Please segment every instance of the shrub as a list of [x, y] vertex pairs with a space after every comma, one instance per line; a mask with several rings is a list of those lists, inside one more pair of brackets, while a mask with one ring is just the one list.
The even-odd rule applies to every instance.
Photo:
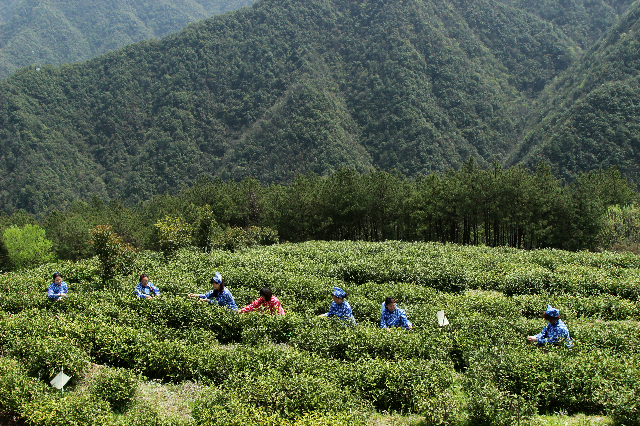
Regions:
[[475, 426], [511, 426], [516, 425], [523, 426], [532, 424], [533, 417], [536, 413], [535, 403], [535, 399], [525, 395], [512, 394], [507, 391], [501, 391], [491, 382], [484, 383], [475, 383], [466, 390], [469, 396], [468, 405], [468, 411], [469, 423]]
[[20, 413], [24, 404], [28, 403], [35, 397], [46, 392], [45, 384], [34, 378], [27, 376], [26, 371], [16, 359], [5, 357], [0, 357], [0, 411], [7, 411], [11, 413]]
[[141, 349], [146, 341], [153, 338], [151, 332], [143, 328], [141, 329], [125, 326], [99, 322], [95, 325], [94, 336], [94, 343], [91, 350], [91, 355], [94, 362], [118, 367], [129, 368], [134, 368], [142, 354]]
[[131, 370], [120, 368], [102, 367], [97, 374], [92, 377], [90, 385], [91, 393], [100, 399], [108, 402], [112, 410], [120, 412], [125, 410], [134, 396], [138, 385], [139, 379]]
[[194, 246], [202, 249], [206, 252], [210, 251], [212, 247], [212, 240], [214, 233], [220, 228], [214, 217], [213, 210], [208, 204], [200, 207], [193, 204], [189, 205], [190, 216], [193, 216], [192, 223], [194, 222], [192, 242]]
[[22, 269], [36, 266], [53, 260], [53, 254], [52, 249], [53, 243], [49, 240], [45, 238], [45, 231], [37, 225], [26, 224], [23, 228], [12, 226], [6, 229], [3, 234], [3, 245], [7, 252], [9, 264], [12, 269]]
[[317, 375], [282, 373], [270, 370], [267, 374], [259, 376], [243, 374], [234, 377], [233, 382], [227, 384], [229, 391], [234, 393], [244, 404], [264, 409], [268, 413], [275, 413], [284, 418], [292, 420], [302, 413], [317, 411], [334, 412], [360, 408], [365, 403], [351, 393], [334, 382], [327, 381]]
[[278, 243], [278, 232], [270, 228], [264, 228], [251, 226], [247, 228], [229, 227], [223, 231], [216, 234], [212, 240], [211, 245], [213, 249], [236, 251], [247, 248], [260, 245], [270, 245]]
[[175, 415], [167, 416], [167, 412], [162, 412], [162, 408], [148, 404], [135, 405], [124, 415], [117, 416], [115, 426], [193, 426], [194, 422], [190, 419]]
[[235, 319], [234, 324], [241, 336], [242, 343], [247, 344], [260, 344], [265, 342], [274, 343], [286, 343], [301, 329], [306, 327], [307, 320], [294, 313], [290, 313], [284, 316], [278, 315], [271, 315], [256, 313], [243, 314]]
[[95, 252], [100, 262], [100, 273], [102, 277], [103, 283], [111, 279], [117, 274], [129, 274], [135, 258], [135, 250], [130, 244], [125, 244], [120, 236], [115, 233], [110, 225], [99, 225], [91, 230], [91, 242]]
[[[426, 412], [438, 398], [445, 394], [452, 395], [456, 393], [454, 387], [455, 383], [459, 380], [451, 362], [416, 360], [391, 361], [376, 359], [371, 359], [353, 364], [339, 372], [338, 377], [342, 384], [354, 390], [362, 399], [372, 402], [375, 408], [379, 410], [413, 412]], [[440, 409], [446, 412], [443, 416], [449, 419], [459, 416], [462, 406], [459, 401], [439, 399]]]
[[176, 382], [184, 380], [193, 380], [197, 378], [199, 367], [201, 362], [206, 356], [206, 347], [202, 345], [193, 345], [179, 340], [175, 341], [169, 340], [165, 341], [149, 340], [141, 347], [137, 361], [136, 366], [146, 376]]
[[26, 404], [24, 408], [24, 418], [28, 424], [36, 426], [74, 426], [78, 425], [89, 426], [108, 426], [114, 423], [110, 408], [107, 402], [96, 398], [93, 394], [87, 394], [69, 393], [60, 398], [51, 395], [41, 396]]
[[616, 426], [640, 426], [640, 393], [635, 385], [631, 387], [619, 387], [616, 389], [611, 389], [606, 394], [606, 405], [607, 411]]
[[213, 388], [210, 392], [206, 393], [194, 403], [192, 414], [197, 424], [201, 426], [283, 426], [287, 423], [276, 414], [267, 412], [263, 407], [257, 407], [241, 401], [235, 394], [230, 395], [226, 392]]
[[83, 375], [89, 361], [89, 357], [86, 352], [78, 347], [76, 342], [65, 336], [56, 337], [50, 336], [41, 337], [39, 336], [25, 336], [14, 340], [11, 345], [9, 352], [10, 355], [20, 360], [26, 367], [27, 372], [29, 376], [41, 378], [48, 381], [54, 377], [63, 369], [65, 374], [72, 377], [72, 380], [76, 380]]
[[603, 248], [608, 249], [619, 247], [625, 247], [637, 254], [640, 243], [640, 206], [635, 203], [628, 206], [622, 206], [617, 205], [609, 206], [607, 212], [604, 214], [602, 227], [598, 235], [597, 239]]
[[609, 377], [600, 381], [598, 389], [596, 391], [596, 397], [605, 408], [606, 412], [610, 415], [613, 420], [615, 426], [640, 426], [640, 393], [638, 389], [638, 383], [640, 380], [640, 365], [637, 354], [634, 356], [628, 356], [615, 360], [611, 357], [603, 368], [609, 371]]
[[159, 250], [168, 255], [175, 253], [179, 249], [185, 247], [190, 246], [192, 242], [193, 227], [181, 218], [177, 217], [165, 216], [164, 219], [158, 220], [155, 225]]
[[319, 412], [304, 413], [292, 423], [292, 426], [365, 426], [370, 424], [369, 420], [369, 416], [366, 412], [354, 411], [349, 412], [331, 413], [317, 413]]

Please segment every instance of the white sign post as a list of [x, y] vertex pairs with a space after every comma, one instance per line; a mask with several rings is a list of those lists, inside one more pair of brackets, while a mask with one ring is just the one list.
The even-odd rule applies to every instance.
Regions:
[[441, 310], [437, 312], [437, 314], [438, 322], [441, 328], [442, 327], [448, 325], [449, 323], [445, 315], [444, 310]]
[[56, 388], [61, 390], [61, 396], [63, 393], [63, 389], [66, 384], [70, 379], [72, 377], [65, 375], [62, 368], [62, 371], [57, 375], [50, 382], [50, 384]]

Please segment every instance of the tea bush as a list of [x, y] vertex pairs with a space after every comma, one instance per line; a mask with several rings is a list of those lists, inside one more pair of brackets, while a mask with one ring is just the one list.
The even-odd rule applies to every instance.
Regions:
[[242, 374], [235, 376], [233, 380], [227, 383], [230, 392], [234, 393], [242, 402], [248, 405], [263, 408], [268, 412], [278, 413], [282, 418], [294, 419], [301, 413], [318, 411], [325, 412], [354, 410], [366, 405], [364, 401], [360, 400], [347, 389], [341, 387], [335, 382], [327, 381], [320, 377], [303, 373], [299, 374], [285, 374], [275, 371], [268, 371], [263, 375], [259, 376]]
[[97, 398], [93, 395], [80, 393], [68, 393], [61, 398], [51, 395], [42, 395], [25, 404], [24, 409], [24, 418], [30, 425], [45, 426], [73, 426], [77, 425], [96, 426], [109, 426], [114, 423], [113, 416], [108, 403]]
[[481, 385], [477, 383], [467, 388], [467, 392], [469, 396], [468, 407], [468, 412], [469, 424], [481, 426], [506, 426], [519, 425], [524, 426], [533, 424], [533, 417], [536, 413], [535, 403], [529, 397], [521, 395], [514, 395], [506, 391], [502, 391], [493, 384], [489, 382]]
[[203, 426], [221, 426], [225, 425], [242, 426], [246, 425], [275, 426], [279, 426], [287, 423], [275, 413], [269, 413], [263, 408], [250, 405], [243, 402], [237, 396], [224, 393], [216, 389], [200, 398], [194, 405], [193, 414], [196, 424]]
[[205, 426], [216, 425], [243, 425], [306, 426], [364, 426], [369, 424], [369, 415], [365, 409], [361, 409], [347, 411], [322, 408], [322, 412], [312, 411], [304, 411], [293, 413], [289, 416], [283, 416], [279, 411], [272, 411], [262, 406], [252, 405], [236, 393], [228, 393], [218, 389], [209, 389], [194, 404], [193, 414], [196, 424]]
[[637, 375], [637, 355], [632, 355], [621, 359], [607, 351], [568, 352], [561, 348], [551, 348], [545, 351], [532, 347], [520, 348], [494, 348], [488, 351], [477, 351], [470, 357], [468, 373], [466, 377], [473, 386], [484, 386], [488, 383], [492, 383], [498, 391], [514, 395], [526, 396], [542, 412], [566, 412], [601, 413], [607, 401], [602, 399], [601, 390], [605, 384], [616, 384], [624, 389], [627, 375]]
[[64, 373], [76, 380], [83, 374], [90, 360], [89, 355], [72, 339], [66, 336], [32, 336], [27, 334], [20, 336], [15, 336], [6, 343], [6, 353], [21, 360], [26, 369], [27, 374], [32, 377], [37, 377], [48, 381], [64, 369]]
[[98, 373], [92, 377], [90, 385], [91, 393], [100, 399], [108, 402], [112, 410], [120, 412], [124, 411], [130, 403], [135, 394], [139, 379], [131, 370], [120, 368], [102, 367]]
[[23, 406], [40, 395], [46, 393], [47, 389], [42, 381], [28, 376], [26, 370], [17, 359], [6, 357], [0, 357], [0, 411], [18, 414], [22, 414]]
[[[637, 424], [637, 388], [640, 340], [639, 261], [635, 256], [606, 253], [573, 253], [551, 250], [519, 251], [514, 249], [397, 242], [315, 242], [261, 246], [236, 251], [180, 249], [169, 258], [150, 252], [137, 253], [131, 272], [116, 275], [103, 288], [97, 259], [49, 264], [18, 273], [5, 273], [0, 287], [0, 403], [30, 424], [57, 424], [50, 412], [68, 416], [66, 423], [135, 425], [258, 424], [365, 424], [372, 410], [420, 413], [428, 424], [528, 424], [535, 414], [561, 411], [611, 415], [618, 424]], [[195, 381], [207, 390], [197, 396], [190, 417], [171, 417], [159, 407], [147, 407], [129, 394], [140, 374], [160, 382]], [[219, 271], [240, 307], [256, 299], [260, 288], [268, 285], [282, 302], [287, 315], [236, 314], [227, 309], [188, 298], [187, 293], [209, 291], [212, 272]], [[559, 308], [575, 342], [572, 350], [554, 346], [543, 350], [525, 342], [526, 336], [538, 333], [547, 323], [541, 316], [548, 303]], [[382, 302], [387, 295], [395, 298], [414, 326], [413, 330], [383, 330], [378, 327]], [[333, 285], [346, 289], [358, 325], [354, 327], [334, 319], [317, 317], [329, 310]], [[63, 272], [70, 287], [68, 299], [50, 303], [44, 295], [53, 269]], [[48, 399], [61, 399], [45, 383], [62, 368], [75, 377], [57, 408]], [[163, 295], [149, 301], [135, 298], [132, 293], [141, 272], [147, 273]], [[89, 363], [101, 364], [101, 373], [83, 383], [81, 379]], [[440, 328], [435, 314], [444, 309], [450, 325]], [[6, 390], [15, 385], [18, 392], [9, 396]], [[73, 406], [94, 403], [94, 408]]]
[[[453, 388], [459, 378], [450, 362], [417, 360], [400, 360], [396, 362], [377, 359], [368, 359], [354, 364], [347, 370], [343, 370], [341, 377], [342, 384], [351, 388], [366, 401], [371, 401], [377, 409], [390, 411], [423, 412], [429, 405], [430, 401], [443, 395]], [[440, 400], [441, 407], [451, 404], [448, 410], [451, 416], [456, 416], [456, 407], [461, 406], [454, 400]]]

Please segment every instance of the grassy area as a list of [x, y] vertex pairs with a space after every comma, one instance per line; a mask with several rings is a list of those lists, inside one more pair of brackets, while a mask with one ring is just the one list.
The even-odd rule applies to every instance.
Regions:
[[534, 426], [607, 426], [615, 424], [610, 418], [602, 416], [589, 416], [582, 414], [571, 416], [559, 414], [557, 415], [553, 415], [539, 416], [534, 419]]

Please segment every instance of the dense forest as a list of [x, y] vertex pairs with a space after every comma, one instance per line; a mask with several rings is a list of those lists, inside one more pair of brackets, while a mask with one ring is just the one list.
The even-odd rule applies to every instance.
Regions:
[[640, 176], [640, 137], [638, 123], [640, 108], [640, 61], [637, 54], [640, 47], [640, 8], [634, 8], [619, 21], [616, 27], [601, 40], [568, 72], [560, 76], [539, 99], [538, 117], [515, 151], [513, 160], [524, 159], [525, 163], [534, 164], [542, 159], [555, 165], [554, 170], [557, 176], [569, 177], [594, 165], [605, 167], [615, 165], [624, 171], [625, 175], [637, 182]]
[[0, 5], [0, 79], [25, 66], [41, 67], [46, 64], [59, 64], [83, 61], [117, 48], [145, 39], [161, 37], [182, 30], [188, 23], [252, 4], [252, 0], [189, 0], [185, 1], [159, 0], [148, 2], [137, 0], [101, 0], [88, 3], [83, 1], [39, 0], [1, 0]]
[[[554, 173], [572, 180], [577, 173], [617, 165], [623, 176], [634, 178], [635, 152], [625, 147], [634, 144], [636, 115], [628, 96], [634, 92], [626, 78], [638, 69], [630, 56], [626, 63], [623, 52], [632, 52], [636, 33], [631, 31], [640, 6], [625, 2], [541, 2], [538, 9], [524, 2], [430, 0], [414, 2], [368, 2], [264, 0], [246, 8], [195, 23], [176, 35], [131, 45], [81, 64], [20, 70], [0, 83], [0, 206], [9, 214], [21, 208], [33, 214], [69, 208], [75, 200], [116, 199], [131, 207], [158, 194], [193, 185], [200, 176], [238, 181], [251, 176], [262, 182], [291, 183], [297, 174], [329, 175], [345, 167], [361, 173], [376, 168], [414, 178], [461, 168], [471, 155], [482, 168], [495, 162], [506, 167], [524, 160], [531, 171], [548, 148], [560, 155], [546, 155]], [[611, 119], [593, 120], [581, 110], [549, 98], [575, 87], [571, 99], [584, 103], [578, 90], [609, 90], [602, 102], [612, 109]], [[593, 136], [579, 153], [556, 143], [561, 136], [548, 120], [561, 112], [567, 116], [556, 122], [582, 121]], [[599, 57], [613, 72], [603, 73], [594, 65]], [[630, 107], [619, 113], [613, 110], [617, 101]], [[598, 143], [606, 139], [608, 149]]]
[[386, 241], [395, 240], [452, 243], [480, 246], [507, 246], [530, 249], [541, 248], [638, 251], [640, 242], [640, 221], [637, 194], [615, 168], [580, 175], [570, 185], [553, 177], [548, 164], [540, 163], [534, 173], [518, 166], [504, 170], [496, 163], [486, 169], [479, 168], [472, 158], [459, 170], [412, 179], [379, 170], [361, 174], [351, 169], [343, 169], [324, 177], [310, 172], [296, 177], [290, 184], [262, 184], [252, 177], [238, 182], [204, 178], [175, 195], [157, 195], [131, 209], [114, 200], [106, 204], [96, 196], [89, 202], [75, 201], [66, 211], [57, 210], [35, 217], [22, 210], [0, 216], [0, 270], [13, 270], [40, 264], [48, 259], [77, 260], [100, 255], [101, 250], [96, 248], [96, 235], [129, 253], [141, 250], [161, 251], [169, 255], [184, 246], [207, 252], [215, 249], [238, 250], [255, 245], [316, 240]]

